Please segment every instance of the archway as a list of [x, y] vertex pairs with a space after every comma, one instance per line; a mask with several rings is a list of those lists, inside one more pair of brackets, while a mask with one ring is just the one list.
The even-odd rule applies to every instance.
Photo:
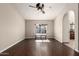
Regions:
[[72, 10], [68, 11], [68, 12], [64, 14], [63, 21], [63, 43], [74, 49], [75, 47], [75, 14], [73, 10]]

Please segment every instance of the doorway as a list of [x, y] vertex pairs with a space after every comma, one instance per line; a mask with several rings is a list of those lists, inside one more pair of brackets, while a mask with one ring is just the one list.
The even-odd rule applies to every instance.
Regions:
[[73, 11], [70, 11], [69, 14], [69, 18], [70, 30], [70, 40], [75, 40], [75, 16]]
[[63, 43], [64, 41], [66, 45], [73, 49], [75, 48], [75, 14], [73, 10], [71, 10], [66, 13], [65, 14], [63, 18]]

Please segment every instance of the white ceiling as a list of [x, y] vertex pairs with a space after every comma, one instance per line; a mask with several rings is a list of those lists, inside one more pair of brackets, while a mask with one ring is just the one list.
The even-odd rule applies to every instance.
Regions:
[[32, 8], [28, 6], [31, 5], [35, 6], [37, 4], [35, 3], [16, 3], [18, 4], [14, 4], [14, 5], [24, 18], [24, 19], [29, 20], [52, 20], [61, 13], [66, 5], [67, 4], [59, 3], [44, 3], [44, 7], [45, 5], [44, 9], [45, 13], [44, 15], [39, 9], [39, 12], [36, 8]]

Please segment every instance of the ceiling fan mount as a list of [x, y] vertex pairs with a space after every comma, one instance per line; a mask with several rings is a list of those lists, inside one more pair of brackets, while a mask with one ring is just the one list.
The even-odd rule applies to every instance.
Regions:
[[44, 8], [44, 4], [42, 3], [37, 3], [36, 6], [29, 5], [29, 7], [36, 8], [38, 9], [36, 10], [41, 10], [42, 13], [45, 14]]

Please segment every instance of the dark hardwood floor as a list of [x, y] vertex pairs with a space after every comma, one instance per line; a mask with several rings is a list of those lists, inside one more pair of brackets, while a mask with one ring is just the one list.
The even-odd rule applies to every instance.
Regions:
[[54, 39], [50, 39], [49, 38], [50, 42], [34, 42], [37, 40], [33, 39], [26, 39], [17, 44], [7, 50], [3, 52], [4, 53], [0, 55], [5, 56], [78, 56], [79, 54], [77, 52], [70, 48], [61, 43]]

